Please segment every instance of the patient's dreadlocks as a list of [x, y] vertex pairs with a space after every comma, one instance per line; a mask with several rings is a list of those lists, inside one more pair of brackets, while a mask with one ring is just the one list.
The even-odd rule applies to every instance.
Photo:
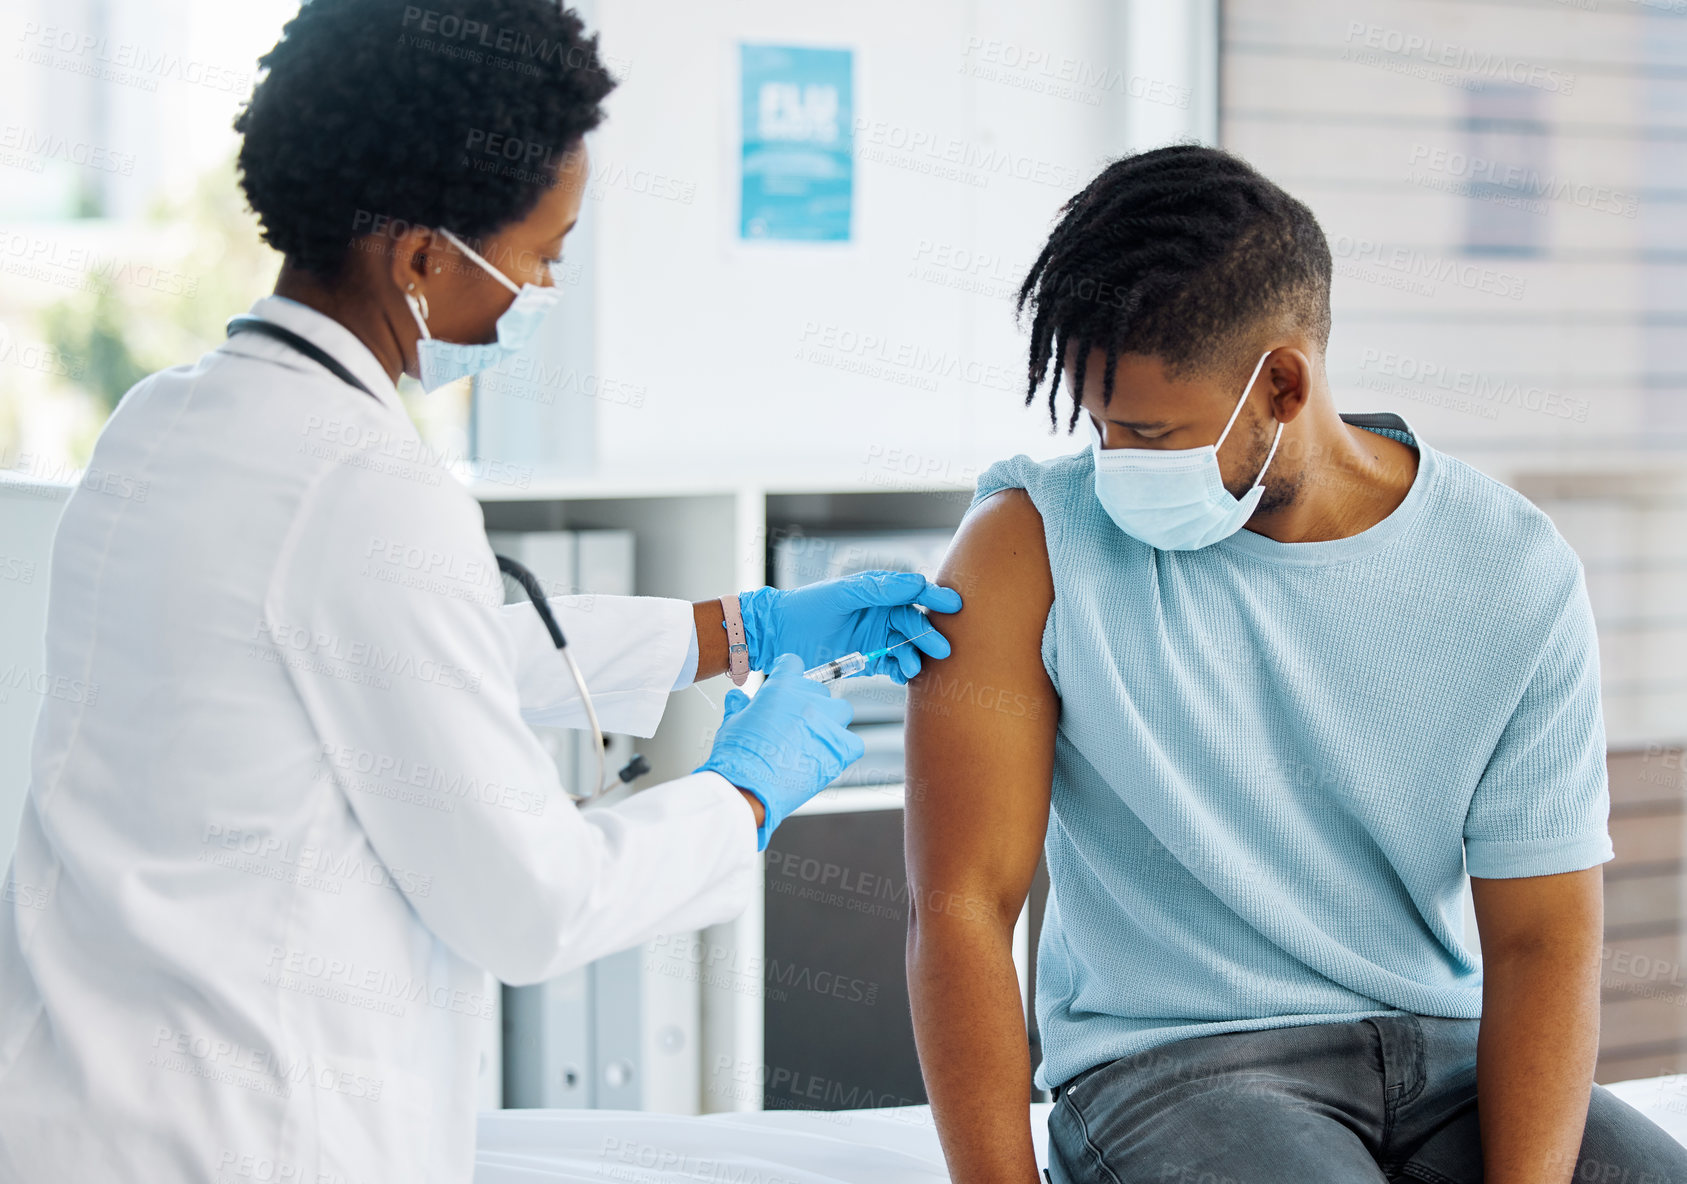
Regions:
[[1181, 144], [1116, 160], [1062, 208], [1062, 217], [1020, 288], [1017, 309], [1033, 308], [1026, 405], [1031, 404], [1053, 361], [1055, 372], [1047, 393], [1052, 428], [1057, 425], [1056, 396], [1068, 347], [1074, 348], [1073, 405], [1068, 431], [1078, 422], [1087, 357], [1093, 348], [1106, 350], [1103, 403], [1111, 401], [1115, 362], [1122, 352], [1157, 357], [1173, 377], [1246, 368], [1247, 331], [1273, 315], [1308, 332], [1322, 349], [1328, 338], [1331, 259], [1326, 240], [1311, 211], [1237, 157], [1212, 148]]

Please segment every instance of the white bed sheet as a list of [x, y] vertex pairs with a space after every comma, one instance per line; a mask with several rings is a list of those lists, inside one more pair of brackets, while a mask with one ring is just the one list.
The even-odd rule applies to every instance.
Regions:
[[[685, 1117], [630, 1111], [578, 1111], [508, 1110], [481, 1114], [474, 1184], [649, 1184], [688, 1181], [709, 1184], [945, 1184], [949, 1181], [928, 1106], [833, 1112], [790, 1110]], [[1039, 1157], [1046, 1139], [1047, 1103], [1031, 1107]]]
[[[828, 1112], [793, 1110], [686, 1117], [631, 1111], [508, 1110], [481, 1114], [474, 1184], [949, 1184], [929, 1107], [918, 1107]], [[1609, 1088], [1687, 1146], [1687, 1074], [1619, 1083]], [[1046, 1126], [1050, 1104], [1031, 1106], [1032, 1128], [1040, 1166], [1046, 1166]]]

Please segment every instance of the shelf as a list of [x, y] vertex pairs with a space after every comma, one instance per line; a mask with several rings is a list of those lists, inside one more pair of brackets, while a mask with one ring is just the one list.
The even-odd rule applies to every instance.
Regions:
[[719, 472], [699, 471], [619, 477], [614, 475], [542, 480], [523, 486], [491, 481], [464, 481], [465, 487], [482, 503], [533, 501], [585, 501], [615, 499], [679, 498], [705, 496], [863, 495], [937, 495], [966, 502], [975, 488], [970, 484], [879, 479], [856, 472], [791, 473], [753, 480], [734, 479]]

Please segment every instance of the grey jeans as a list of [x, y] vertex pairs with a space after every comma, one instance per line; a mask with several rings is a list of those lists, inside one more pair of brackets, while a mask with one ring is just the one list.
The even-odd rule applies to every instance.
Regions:
[[[1058, 1089], [1049, 1124], [1050, 1176], [1054, 1184], [1374, 1184], [1400, 1180], [1447, 1184], [1474, 1184], [1484, 1178], [1476, 1106], [1476, 1046], [1479, 1021], [1400, 1015], [1369, 1019], [1185, 1039], [1084, 1071]], [[1595, 1085], [1574, 1178], [1577, 1184], [1687, 1184], [1687, 1150], [1638, 1111]]]

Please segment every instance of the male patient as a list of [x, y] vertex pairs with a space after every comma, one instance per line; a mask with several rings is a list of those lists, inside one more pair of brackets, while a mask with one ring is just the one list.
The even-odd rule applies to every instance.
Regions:
[[[911, 683], [907, 836], [912, 912], [908, 957], [918, 1049], [949, 1167], [958, 1184], [1037, 1180], [1027, 1113], [1031, 1067], [1010, 947], [1042, 846], [1052, 885], [1038, 955], [1036, 1011], [1045, 1053], [1035, 1081], [1055, 1094], [1049, 1142], [1052, 1180], [1194, 1184], [1330, 1184], [1403, 1179], [1452, 1184], [1687, 1184], [1687, 1150], [1591, 1080], [1597, 1044], [1603, 863], [1611, 857], [1596, 641], [1580, 564], [1546, 517], [1515, 492], [1435, 449], [1395, 414], [1338, 414], [1325, 371], [1331, 256], [1312, 213], [1241, 161], [1217, 150], [1181, 145], [1115, 161], [1068, 204], [1020, 293], [1032, 316], [1029, 396], [1066, 380], [1092, 447], [1047, 463], [1016, 456], [987, 470], [938, 581], [969, 590], [964, 610], [941, 624], [955, 652]], [[1462, 943], [1465, 874], [1481, 931], [1481, 965]]]

